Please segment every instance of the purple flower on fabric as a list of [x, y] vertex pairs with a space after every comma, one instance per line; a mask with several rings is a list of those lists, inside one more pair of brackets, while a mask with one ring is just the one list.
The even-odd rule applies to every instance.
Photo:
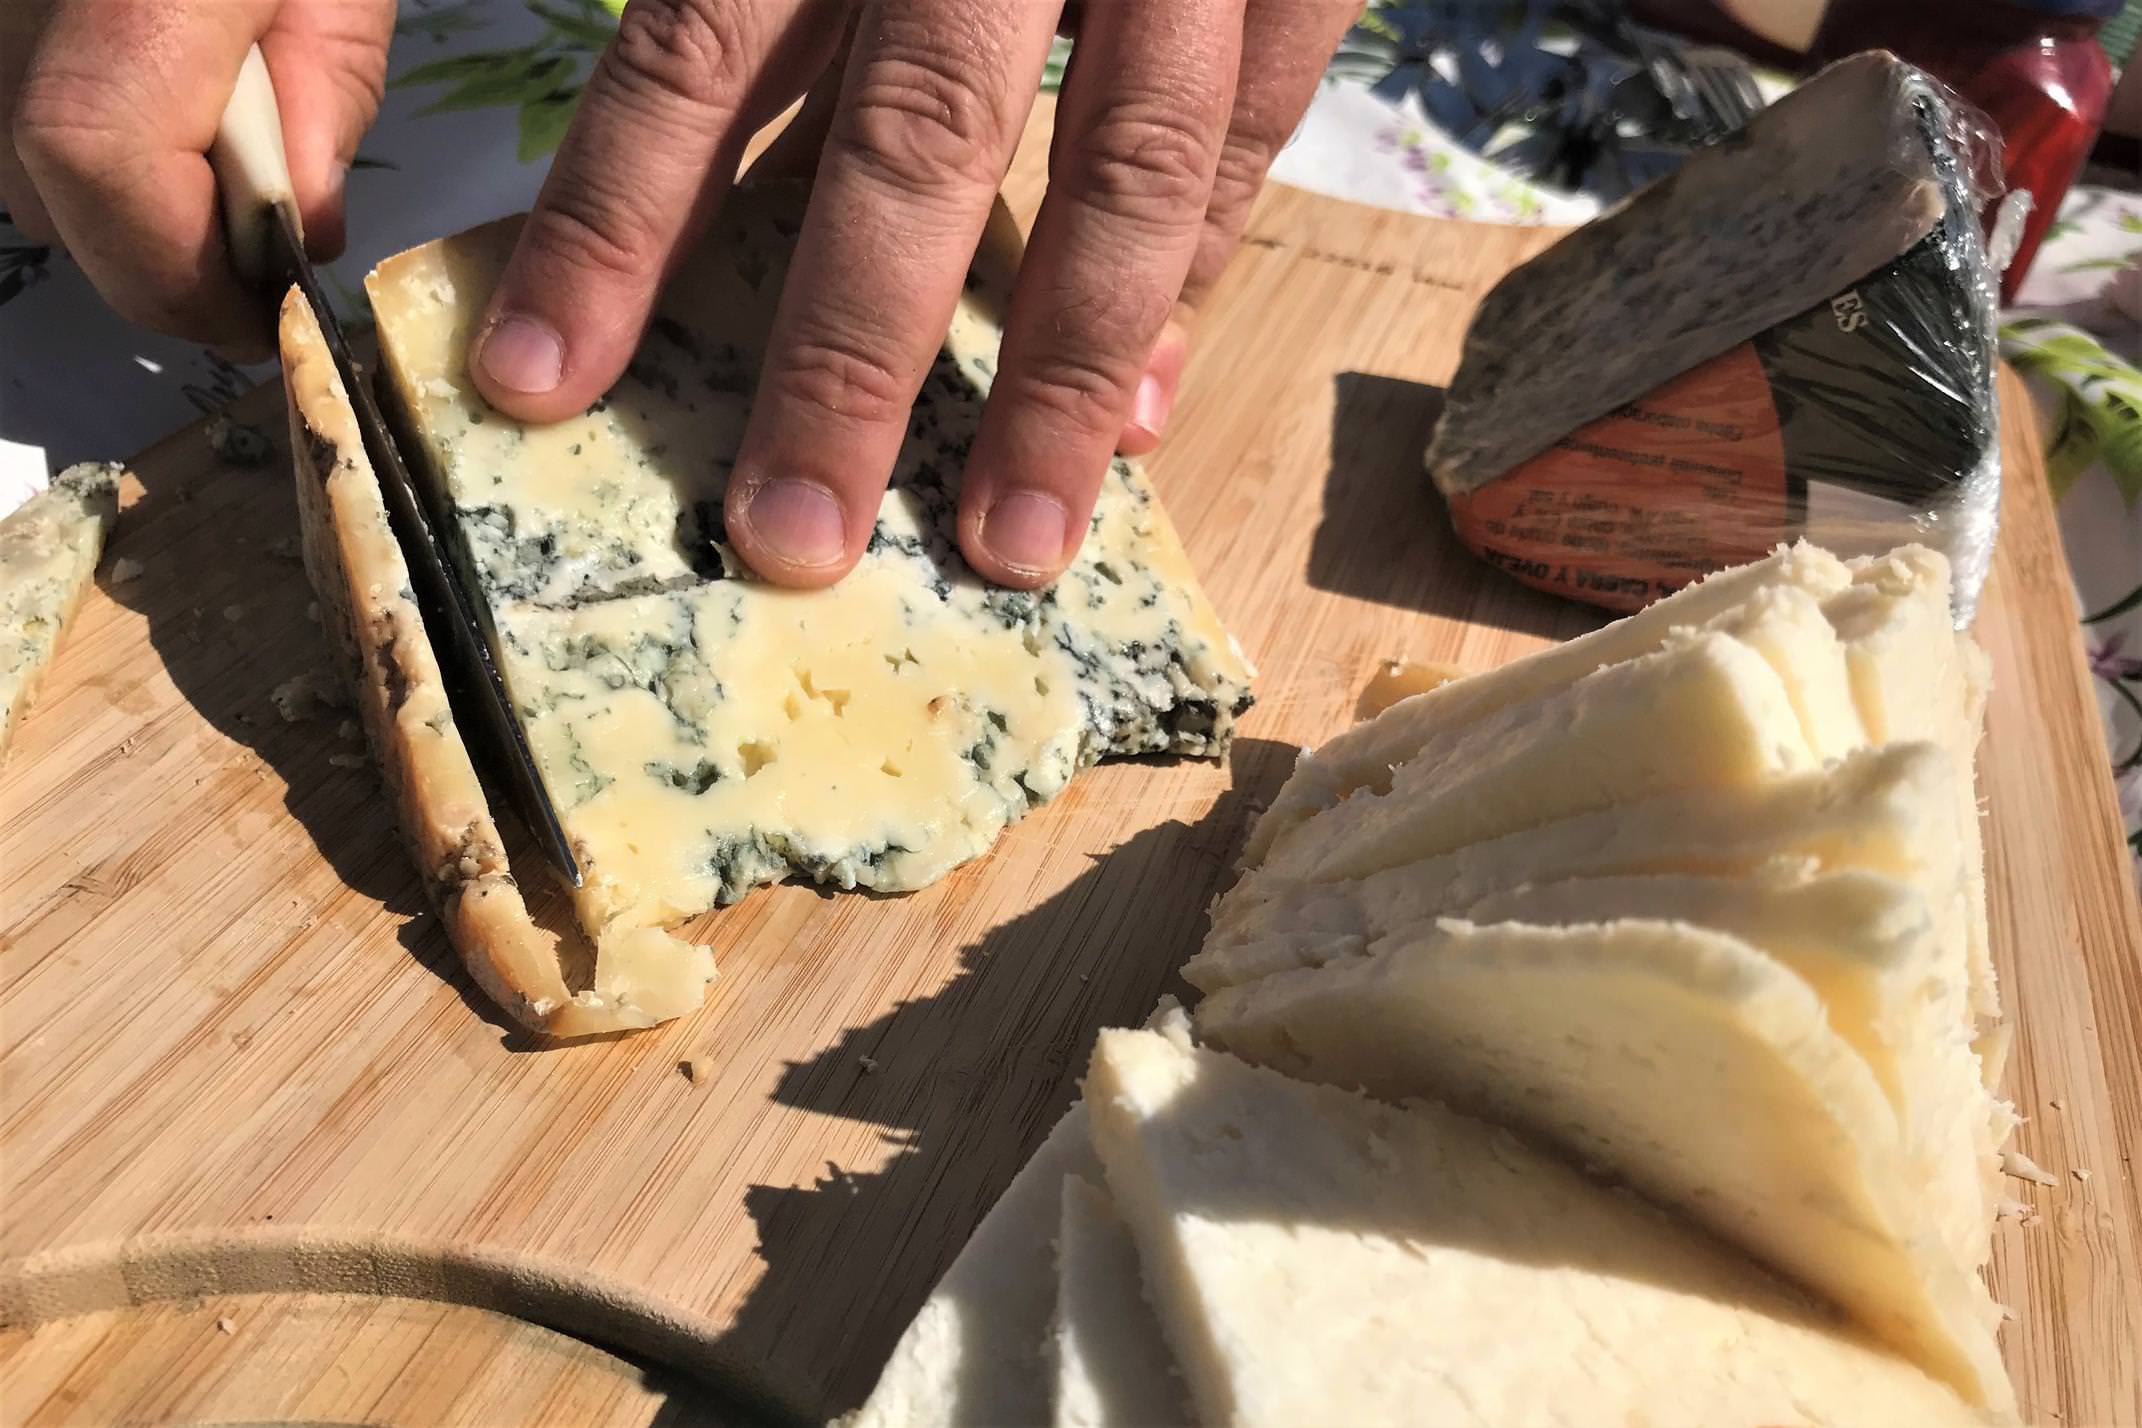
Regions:
[[2118, 629], [2101, 642], [2089, 644], [2087, 658], [2094, 675], [2107, 680], [2121, 680], [2142, 679], [2142, 657], [2124, 654], [2127, 631]]

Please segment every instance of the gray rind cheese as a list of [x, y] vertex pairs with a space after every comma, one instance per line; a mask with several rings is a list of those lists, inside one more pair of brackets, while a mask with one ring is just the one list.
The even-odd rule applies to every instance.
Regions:
[[4, 757], [16, 727], [31, 703], [65, 629], [87, 589], [117, 511], [117, 483], [121, 468], [115, 465], [80, 464], [64, 471], [45, 489], [0, 521], [0, 757]]
[[466, 344], [518, 231], [513, 219], [398, 255], [367, 279], [386, 365], [498, 631], [502, 671], [585, 877], [575, 910], [597, 950], [595, 994], [622, 997], [621, 980], [644, 985], [675, 943], [658, 930], [784, 877], [887, 892], [918, 889], [989, 849], [1006, 826], [1062, 792], [1076, 772], [1103, 757], [1167, 752], [1217, 757], [1249, 700], [1249, 668], [1203, 594], [1149, 483], [1128, 461], [1110, 466], [1082, 552], [1052, 588], [1030, 593], [986, 586], [959, 559], [954, 529], [959, 476], [991, 380], [1010, 269], [1000, 221], [918, 400], [866, 555], [835, 588], [800, 594], [753, 579], [725, 540], [722, 503], [803, 202], [802, 190], [774, 184], [732, 196], [709, 239], [670, 281], [661, 307], [624, 378], [586, 413], [541, 429], [511, 421], [485, 404], [465, 374]]
[[1945, 213], [1944, 175], [1954, 169], [1938, 120], [1941, 105], [1923, 75], [1883, 52], [1869, 52], [1840, 61], [1781, 99], [1742, 131], [1695, 153], [1676, 170], [1505, 276], [1483, 301], [1471, 325], [1427, 458], [1428, 470], [1446, 494], [1476, 489], [1576, 429], [1852, 285], [1931, 232]]

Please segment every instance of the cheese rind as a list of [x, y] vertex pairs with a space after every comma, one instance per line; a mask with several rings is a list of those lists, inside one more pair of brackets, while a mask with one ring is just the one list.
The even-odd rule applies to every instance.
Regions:
[[80, 464], [61, 472], [50, 485], [0, 521], [0, 757], [4, 757], [14, 732], [32, 702], [66, 628], [86, 591], [117, 513], [117, 482], [122, 469], [115, 465]]
[[1193, 1051], [1144, 1033], [1103, 1031], [1087, 1081], [1097, 1145], [1115, 1202], [1131, 1225], [1164, 1330], [1183, 1368], [1199, 1421], [1244, 1424], [1421, 1424], [1510, 1428], [1611, 1422], [1713, 1428], [1816, 1422], [1839, 1427], [1982, 1422], [1955, 1395], [1708, 1239], [1626, 1194], [1605, 1189], [1500, 1131], [1432, 1103], [1394, 1108], [1334, 1087], [1300, 1084], [1212, 1051]]
[[1179, 1384], [1151, 1306], [1145, 1298], [1135, 1244], [1102, 1188], [1084, 1176], [1070, 1175], [1064, 1179], [1061, 1226], [1057, 1243], [1057, 1303], [1052, 1342], [1055, 1373], [1051, 1407], [1054, 1428], [1151, 1428], [1189, 1422]]
[[1993, 1334], [1999, 1315], [1977, 1280], [1949, 1252], [1913, 1179], [1895, 1113], [1864, 1060], [1829, 1028], [1821, 1004], [1805, 981], [1735, 938], [1669, 923], [1628, 920], [1567, 928], [1455, 923], [1385, 939], [1366, 954], [1216, 992], [1195, 1009], [1196, 1030], [1214, 1044], [1287, 1073], [1393, 1098], [1436, 1096], [1542, 1136], [1688, 1214], [1829, 1299], [1973, 1401], [2005, 1412], [2013, 1403]]
[[1509, 706], [1562, 689], [1597, 670], [1656, 652], [1678, 628], [1699, 626], [1730, 612], [1761, 590], [1776, 587], [1800, 588], [1820, 599], [1849, 586], [1848, 568], [1827, 552], [1804, 543], [1781, 548], [1761, 561], [1713, 574], [1635, 614], [1493, 670], [1442, 685], [1398, 703], [1302, 755], [1291, 778], [1252, 828], [1240, 865], [1245, 869], [1259, 867], [1281, 835], [1359, 790], [1387, 792], [1394, 768], [1415, 758], [1429, 741]]
[[1804, 770], [1817, 764], [1782, 680], [1757, 651], [1725, 634], [1697, 633], [1677, 637], [1661, 651], [1596, 671], [1568, 686], [1433, 737], [1395, 774], [1387, 793], [1358, 792], [1345, 802], [1288, 831], [1273, 843], [1259, 876], [1327, 880], [1358, 877], [1555, 820], [1678, 789], [1736, 787]]
[[891, 892], [921, 887], [988, 849], [1005, 826], [1058, 795], [1078, 770], [1104, 756], [1166, 752], [1219, 755], [1248, 699], [1249, 670], [1203, 594], [1149, 484], [1127, 461], [1110, 466], [1080, 555], [1049, 590], [1028, 593], [986, 586], [959, 559], [954, 527], [960, 469], [990, 383], [1011, 257], [986, 254], [918, 401], [866, 554], [854, 571], [829, 590], [795, 593], [753, 579], [725, 540], [721, 507], [804, 197], [800, 188], [773, 184], [731, 196], [710, 238], [666, 287], [662, 305], [624, 378], [588, 412], [544, 428], [522, 426], [488, 408], [465, 373], [465, 347], [518, 230], [512, 219], [391, 258], [367, 280], [388, 370], [453, 512], [457, 539], [495, 618], [503, 673], [584, 874], [575, 909], [603, 955], [633, 931], [670, 924], [782, 877]]

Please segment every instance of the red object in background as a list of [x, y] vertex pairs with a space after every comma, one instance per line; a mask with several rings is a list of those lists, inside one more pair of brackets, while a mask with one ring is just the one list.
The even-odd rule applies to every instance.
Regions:
[[2002, 302], [2013, 301], [2038, 247], [2096, 140], [2113, 87], [2113, 71], [2095, 36], [2102, 22], [2118, 14], [2122, 0], [1831, 0], [1810, 58], [1820, 63], [1868, 48], [1887, 48], [1936, 76], [1986, 115], [2002, 133], [2007, 185], [2030, 190], [2033, 206], [2018, 250], [2002, 281]]

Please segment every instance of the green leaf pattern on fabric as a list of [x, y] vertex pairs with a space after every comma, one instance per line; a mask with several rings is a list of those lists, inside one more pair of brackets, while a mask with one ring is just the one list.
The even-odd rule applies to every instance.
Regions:
[[2062, 393], [2062, 417], [2049, 437], [2046, 459], [2056, 498], [2063, 497], [2083, 471], [2102, 463], [2130, 510], [2142, 499], [2142, 371], [2108, 350], [2097, 338], [2066, 323], [2044, 318], [2018, 318], [2002, 328], [2004, 353], [2019, 370], [2051, 379]]
[[[542, 35], [535, 43], [521, 47], [479, 49], [421, 64], [392, 78], [391, 88], [444, 89], [421, 112], [429, 114], [501, 107], [515, 109], [518, 128], [517, 157], [523, 164], [545, 159], [555, 152], [570, 122], [594, 58], [614, 35], [623, 0], [524, 0], [528, 11], [544, 23]], [[433, 9], [397, 24], [402, 33], [426, 33], [438, 39], [483, 28], [479, 0], [465, 0], [460, 4]]]

